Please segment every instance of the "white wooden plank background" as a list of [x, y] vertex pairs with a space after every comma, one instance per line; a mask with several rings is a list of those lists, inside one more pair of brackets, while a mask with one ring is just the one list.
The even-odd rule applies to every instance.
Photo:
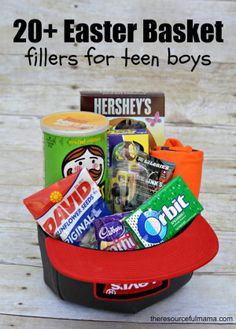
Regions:
[[[199, 44], [191, 43], [183, 45], [179, 44], [172, 44], [173, 51], [178, 51], [195, 54], [199, 52], [213, 54], [216, 62], [230, 63], [234, 62], [235, 54], [233, 39], [234, 34], [236, 5], [234, 1], [194, 0], [189, 4], [190, 1], [158, 0], [158, 2], [154, 0], [134, 0], [128, 2], [124, 0], [118, 1], [113, 0], [108, 2], [103, 0], [89, 1], [61, 1], [55, 2], [52, 0], [23, 0], [19, 2], [12, 0], [5, 2], [4, 0], [1, 7], [6, 13], [7, 17], [0, 23], [3, 33], [2, 43], [3, 47], [3, 53], [13, 54], [25, 52], [26, 45], [20, 44], [15, 51], [12, 47], [11, 41], [15, 32], [7, 22], [11, 22], [18, 17], [23, 17], [27, 20], [36, 17], [44, 21], [51, 20], [61, 33], [63, 30], [63, 22], [65, 18], [75, 19], [75, 22], [85, 22], [89, 24], [106, 20], [114, 22], [133, 22], [138, 24], [138, 28], [134, 44], [122, 43], [122, 46], [128, 46], [131, 52], [137, 52], [137, 49], [159, 54], [160, 58], [164, 58], [166, 53], [166, 46], [161, 44], [142, 44], [142, 31], [141, 26], [143, 19], [158, 19], [158, 22], [167, 22], [171, 24], [190, 18], [200, 23], [213, 22], [220, 20], [224, 20], [224, 34], [225, 40], [224, 45], [219, 46], [216, 42], [209, 44]], [[56, 34], [54, 38], [50, 40], [44, 39], [43, 46], [48, 47], [53, 52], [58, 52], [67, 54], [75, 50], [74, 44], [69, 44], [65, 48], [60, 34]], [[116, 44], [109, 48], [111, 54], [120, 55], [122, 48], [120, 44]], [[76, 49], [76, 54], [82, 54], [88, 48], [86, 44], [80, 44]], [[107, 52], [107, 44], [100, 44], [95, 47], [101, 51]]]
[[[235, 104], [236, 92], [235, 32], [236, 28], [236, 1], [218, 0], [172, 0], [92, 1], [12, 0], [0, 0], [0, 7], [3, 14], [0, 23], [0, 221], [0, 305], [0, 328], [16, 327], [21, 328], [85, 328], [115, 327], [140, 328], [144, 326], [137, 322], [149, 322], [147, 326], [151, 328], [157, 325], [150, 322], [150, 315], [170, 315], [175, 316], [186, 315], [227, 316], [232, 317], [229, 323], [236, 322], [236, 264], [235, 260], [236, 240], [235, 217], [235, 189], [236, 185], [235, 172], [236, 147], [235, 128], [236, 108]], [[180, 138], [183, 142], [204, 150], [205, 154], [202, 188], [200, 199], [205, 209], [204, 215], [217, 232], [220, 242], [220, 250], [218, 255], [211, 263], [197, 271], [191, 281], [173, 296], [135, 315], [118, 315], [108, 312], [91, 310], [59, 300], [43, 283], [42, 270], [35, 226], [31, 217], [22, 205], [22, 199], [41, 188], [43, 184], [42, 138], [38, 119], [45, 114], [57, 111], [70, 110], [75, 111], [79, 109], [79, 92], [83, 89], [95, 89], [119, 91], [165, 91], [167, 112], [166, 136]], [[47, 23], [54, 23], [61, 32], [63, 18], [74, 18], [76, 22], [101, 22], [105, 20], [128, 22], [136, 22], [140, 25], [143, 18], [152, 18], [160, 21], [173, 23], [191, 18], [199, 22], [223, 20], [225, 44], [171, 45], [171, 49], [177, 53], [210, 54], [214, 62], [208, 67], [198, 67], [192, 74], [186, 66], [169, 67], [165, 65], [166, 45], [155, 44], [141, 45], [141, 34], [138, 32], [135, 43], [129, 45], [130, 52], [141, 53], [158, 54], [162, 60], [159, 68], [130, 66], [125, 70], [119, 58], [127, 44], [113, 45], [102, 44], [95, 47], [102, 53], [107, 53], [116, 55], [115, 64], [108, 68], [103, 65], [88, 67], [82, 55], [90, 45], [63, 45], [60, 33], [50, 41], [44, 40], [43, 47], [47, 46], [51, 53], [64, 54], [74, 53], [80, 55], [78, 68], [66, 67], [35, 68], [27, 66], [23, 55], [29, 45], [15, 45], [11, 42], [15, 32], [12, 27], [12, 22], [19, 17], [27, 19], [38, 18]], [[173, 329], [183, 328], [181, 324], [172, 324]], [[222, 327], [229, 329], [227, 323], [221, 322]], [[185, 325], [195, 329], [197, 324]], [[114, 323], [103, 321], [119, 321]], [[208, 324], [209, 328], [216, 326]]]
[[[0, 322], [2, 326], [1, 329], [9, 329], [9, 327], [15, 327], [17, 322], [18, 328], [30, 329], [34, 328], [37, 329], [41, 328], [60, 329], [64, 329], [65, 327], [68, 329], [95, 329], [99, 328], [110, 329], [111, 327], [115, 329], [122, 329], [126, 327], [130, 329], [138, 329], [143, 328], [143, 324], [134, 323], [130, 323], [106, 322], [99, 323], [94, 321], [82, 321], [57, 319], [53, 319], [37, 317], [8, 316], [0, 315]], [[157, 328], [157, 324], [145, 324], [145, 328], [152, 329]], [[185, 325], [185, 328], [195, 329], [199, 329], [200, 325]], [[176, 329], [182, 329], [184, 325], [176, 324], [171, 326]], [[171, 325], [167, 324], [161, 324], [161, 329], [169, 329]], [[215, 329], [216, 325], [214, 324], [209, 324], [205, 326], [209, 329]], [[220, 328], [228, 329], [232, 329], [232, 325], [225, 325]]]

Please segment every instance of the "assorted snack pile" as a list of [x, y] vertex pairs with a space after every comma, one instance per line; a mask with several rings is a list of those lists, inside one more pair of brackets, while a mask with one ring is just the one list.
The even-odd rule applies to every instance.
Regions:
[[[180, 142], [176, 141], [177, 146], [172, 148], [163, 144], [164, 108], [164, 94], [118, 94], [82, 93], [81, 100], [81, 112], [74, 112], [56, 113], [43, 118], [41, 124], [44, 135], [45, 173], [45, 188], [24, 200], [26, 206], [42, 229], [53, 238], [78, 246], [111, 251], [123, 251], [147, 248], [164, 242], [172, 238], [177, 234], [199, 214], [203, 209], [197, 199], [199, 191], [188, 186], [185, 177], [181, 173], [181, 165], [178, 154], [175, 161], [175, 157], [180, 149], [189, 156], [191, 154], [202, 164], [202, 153], [199, 161], [198, 151], [192, 150], [189, 146], [185, 149]], [[169, 153], [171, 161], [167, 161], [159, 156], [158, 149]], [[197, 179], [200, 187], [201, 169]]]

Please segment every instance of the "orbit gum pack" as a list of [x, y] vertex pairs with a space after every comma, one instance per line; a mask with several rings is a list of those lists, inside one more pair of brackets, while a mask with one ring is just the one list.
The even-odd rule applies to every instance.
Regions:
[[160, 190], [157, 192], [132, 213], [124, 219], [124, 222], [129, 231], [135, 235], [140, 247], [146, 248], [166, 241], [170, 239], [174, 236], [186, 225], [203, 210], [203, 208], [180, 176], [177, 176]]
[[76, 245], [83, 243], [83, 239], [89, 232], [95, 219], [110, 214], [110, 213], [103, 199], [96, 183], [95, 183], [86, 169], [83, 169], [79, 172], [71, 175], [55, 183], [25, 199], [24, 198], [24, 203], [36, 220], [39, 225], [52, 237], [59, 238], [68, 243]]

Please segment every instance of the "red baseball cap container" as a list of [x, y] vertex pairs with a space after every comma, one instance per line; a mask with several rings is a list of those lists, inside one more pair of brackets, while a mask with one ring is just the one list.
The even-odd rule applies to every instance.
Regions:
[[95, 250], [71, 245], [50, 237], [38, 226], [38, 234], [44, 273], [44, 281], [61, 299], [95, 308], [104, 309], [115, 311], [134, 313], [163, 299], [176, 291], [190, 280], [193, 272], [207, 263], [218, 253], [218, 239], [212, 228], [202, 216], [198, 215], [182, 232], [167, 242], [150, 248], [140, 250], [116, 252]]

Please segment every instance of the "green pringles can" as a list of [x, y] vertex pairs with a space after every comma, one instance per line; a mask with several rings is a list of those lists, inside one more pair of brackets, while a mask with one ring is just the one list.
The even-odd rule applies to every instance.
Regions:
[[61, 113], [56, 113], [46, 116], [41, 119], [41, 126], [44, 136], [44, 157], [45, 179], [45, 186], [48, 186], [65, 177], [83, 168], [87, 168], [90, 174], [99, 187], [104, 199], [107, 199], [108, 152], [107, 139], [107, 130], [109, 126], [109, 122], [107, 118], [101, 115], [88, 112], [63, 112]]

